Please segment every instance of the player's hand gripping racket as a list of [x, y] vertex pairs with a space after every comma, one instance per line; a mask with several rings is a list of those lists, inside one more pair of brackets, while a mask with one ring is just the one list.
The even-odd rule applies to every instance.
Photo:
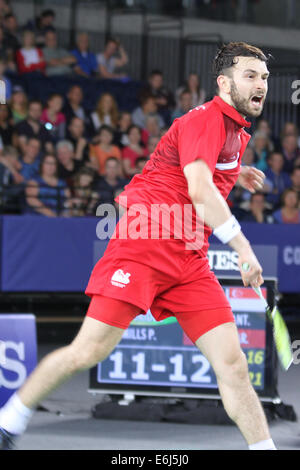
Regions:
[[[287, 371], [291, 364], [293, 360], [292, 350], [290, 338], [288, 330], [284, 320], [280, 312], [276, 303], [272, 310], [263, 296], [260, 287], [252, 287], [256, 293], [261, 299], [264, 304], [266, 311], [267, 317], [271, 323], [273, 327], [273, 335], [276, 347], [278, 357], [283, 369]], [[249, 268], [249, 263], [243, 263], [242, 268], [244, 272], [247, 272]]]

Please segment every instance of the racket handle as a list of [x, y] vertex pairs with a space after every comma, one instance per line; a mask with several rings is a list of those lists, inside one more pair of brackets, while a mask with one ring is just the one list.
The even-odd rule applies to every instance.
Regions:
[[[268, 304], [266, 300], [263, 296], [260, 286], [256, 287], [254, 287], [252, 286], [253, 289], [263, 302], [266, 309], [268, 306]], [[250, 268], [250, 267], [249, 263], [246, 262], [242, 264], [242, 268], [244, 272], [247, 272]]]

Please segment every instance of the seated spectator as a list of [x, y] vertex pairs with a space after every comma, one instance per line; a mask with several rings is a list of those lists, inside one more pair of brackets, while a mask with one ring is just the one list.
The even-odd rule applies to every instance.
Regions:
[[268, 168], [267, 159], [269, 154], [268, 149], [268, 138], [266, 134], [264, 132], [260, 131], [255, 131], [252, 137], [249, 145], [253, 148], [255, 155], [255, 167], [264, 172]]
[[17, 69], [15, 61], [15, 55], [14, 51], [6, 46], [5, 41], [4, 30], [2, 26], [0, 24], [0, 56], [1, 62], [2, 60], [5, 65], [4, 69], [5, 73], [10, 72], [15, 73]]
[[61, 179], [65, 180], [71, 188], [73, 184], [73, 178], [78, 171], [82, 168], [83, 164], [82, 160], [79, 160], [75, 158], [74, 148], [71, 142], [66, 140], [61, 140], [63, 141], [58, 142], [56, 146], [56, 150], [58, 162], [58, 175]]
[[114, 143], [119, 147], [122, 148], [129, 144], [128, 134], [128, 130], [132, 124], [131, 112], [125, 111], [120, 113], [117, 127], [115, 131]]
[[281, 197], [281, 208], [273, 213], [274, 221], [278, 223], [300, 224], [300, 220], [299, 199], [297, 191], [291, 188], [287, 188], [282, 194]]
[[50, 95], [47, 101], [47, 107], [43, 111], [41, 117], [41, 121], [49, 132], [52, 137], [54, 143], [65, 138], [66, 126], [66, 120], [65, 116], [62, 112], [63, 102], [62, 96], [55, 93]]
[[1, 0], [0, 3], [0, 21], [2, 24], [5, 15], [7, 14], [12, 13], [12, 8], [10, 4], [10, 0]]
[[5, 86], [5, 98], [4, 102], [8, 102], [10, 100], [12, 92], [12, 86], [11, 81], [5, 74], [6, 66], [7, 64], [5, 60], [1, 58], [0, 59], [0, 80], [4, 82]]
[[184, 115], [192, 109], [192, 94], [188, 91], [183, 91], [180, 96], [179, 101], [179, 106], [172, 112], [171, 117], [171, 122], [172, 122], [176, 119], [181, 117]]
[[294, 123], [289, 121], [285, 123], [281, 131], [280, 136], [280, 140], [282, 143], [283, 138], [290, 135], [297, 137], [298, 144], [298, 148], [300, 146], [299, 135], [299, 131], [298, 126]]
[[8, 53], [6, 45], [4, 43], [4, 29], [2, 25], [0, 23], [0, 59], [6, 62], [6, 61], [10, 60], [9, 59]]
[[136, 174], [140, 174], [142, 173], [145, 166], [149, 159], [145, 157], [140, 157], [136, 160], [135, 164]]
[[23, 195], [23, 184], [24, 179], [19, 172], [21, 166], [18, 157], [16, 150], [12, 147], [5, 147], [1, 156], [0, 157], [0, 207], [1, 213], [10, 214], [21, 213], [21, 203]]
[[96, 55], [89, 50], [89, 37], [87, 33], [80, 33], [77, 37], [76, 45], [76, 49], [72, 50], [71, 53], [76, 59], [76, 63], [73, 69], [76, 74], [86, 77], [90, 77], [96, 74], [98, 70], [98, 66], [97, 62]]
[[258, 131], [260, 131], [266, 134], [267, 138], [267, 149], [269, 153], [274, 151], [274, 142], [272, 136], [272, 130], [268, 121], [267, 120], [262, 118], [258, 121], [256, 129]]
[[149, 145], [148, 144], [148, 141], [150, 137], [156, 137], [160, 136], [160, 132], [159, 121], [157, 116], [149, 116], [146, 118], [146, 122], [145, 127], [142, 131], [142, 141], [145, 146]]
[[206, 97], [206, 92], [201, 86], [199, 75], [195, 73], [190, 73], [187, 80], [185, 84], [177, 89], [176, 94], [176, 104], [177, 108], [180, 107], [180, 96], [183, 91], [189, 91], [192, 96], [192, 108], [202, 105], [205, 101]]
[[95, 111], [90, 116], [93, 135], [100, 129], [102, 125], [107, 125], [113, 128], [117, 127], [119, 116], [118, 107], [116, 102], [113, 96], [109, 93], [103, 93], [97, 103]]
[[41, 153], [41, 147], [40, 142], [37, 138], [31, 137], [33, 138], [29, 138], [25, 145], [24, 151], [21, 155], [21, 168], [20, 173], [26, 181], [36, 176], [38, 172], [40, 163]]
[[240, 220], [244, 222], [270, 223], [273, 223], [273, 219], [272, 214], [270, 210], [266, 208], [266, 203], [264, 194], [260, 192], [252, 193], [250, 199], [249, 211], [245, 211], [243, 215], [240, 215]]
[[76, 63], [76, 58], [65, 49], [58, 46], [57, 35], [55, 31], [50, 30], [45, 33], [45, 46], [43, 49], [43, 53], [46, 64], [46, 68], [45, 72], [47, 76], [67, 75], [72, 72], [72, 65]]
[[99, 194], [101, 204], [106, 203], [114, 204], [114, 199], [116, 196], [116, 191], [123, 189], [125, 185], [130, 181], [121, 177], [122, 171], [121, 167], [121, 163], [119, 159], [114, 157], [109, 157], [106, 161], [104, 167], [104, 171], [102, 177], [98, 179], [93, 189]]
[[255, 154], [253, 148], [248, 145], [246, 148], [242, 157], [242, 164], [248, 166], [255, 166]]
[[170, 127], [165, 126], [167, 127], [164, 127], [160, 129], [160, 133], [159, 134], [160, 138], [162, 137], [168, 132], [169, 128]]
[[291, 188], [298, 192], [299, 201], [300, 199], [300, 163], [299, 166], [294, 167], [290, 176], [291, 180]]
[[155, 150], [157, 146], [160, 141], [160, 137], [152, 136], [150, 136], [148, 141], [147, 150], [147, 154], [150, 159], [151, 155]]
[[162, 117], [158, 113], [156, 101], [155, 97], [151, 95], [144, 97], [141, 101], [141, 105], [133, 111], [132, 116], [132, 123], [143, 129], [144, 129], [146, 125], [146, 120], [148, 116], [156, 116], [158, 120], [160, 128], [164, 127], [165, 123]]
[[15, 125], [24, 120], [27, 118], [28, 110], [28, 101], [27, 96], [21, 86], [14, 86], [12, 90], [12, 93], [9, 105], [12, 116], [12, 121], [14, 125]]
[[287, 173], [291, 173], [292, 170], [294, 165], [294, 161], [300, 156], [300, 150], [298, 146], [298, 140], [296, 136], [296, 135], [289, 134], [284, 136], [281, 142], [282, 144], [282, 153], [284, 157], [284, 165], [283, 170], [287, 172]]
[[162, 114], [165, 121], [169, 122], [169, 115], [170, 109], [175, 107], [175, 102], [173, 94], [165, 85], [164, 82], [163, 73], [159, 70], [153, 70], [150, 74], [148, 78], [148, 82], [146, 86], [141, 89], [140, 96], [141, 101], [148, 96], [154, 96], [156, 104], [158, 113]]
[[[230, 194], [227, 200], [227, 203], [234, 213], [234, 215], [238, 218], [242, 208], [248, 209], [250, 199], [251, 195], [250, 191], [243, 188], [239, 183], [239, 181], [237, 181]], [[248, 166], [253, 167], [255, 158], [254, 156], [254, 152], [253, 148], [248, 145], [245, 150], [242, 159], [242, 166]]]
[[267, 160], [268, 168], [265, 173], [266, 178], [264, 185], [264, 192], [267, 193], [266, 200], [271, 203], [274, 209], [279, 205], [281, 195], [284, 190], [291, 186], [291, 180], [289, 174], [283, 171], [284, 161], [282, 154], [279, 152], [272, 152]]
[[18, 137], [18, 146], [23, 152], [28, 138], [35, 137], [40, 141], [42, 146], [42, 150], [52, 154], [54, 151], [53, 143], [51, 135], [49, 132], [41, 122], [41, 118], [43, 109], [42, 104], [39, 100], [34, 99], [29, 102], [28, 109], [28, 114], [26, 119], [18, 123], [15, 127], [15, 131]]
[[12, 12], [8, 12], [4, 17], [3, 23], [4, 31], [4, 38], [3, 43], [7, 50], [8, 56], [9, 54], [8, 61], [14, 61], [14, 58], [17, 51], [21, 46], [20, 36], [21, 38], [20, 29], [17, 20], [16, 16]]
[[23, 34], [23, 44], [21, 48], [17, 50], [16, 55], [16, 61], [19, 74], [23, 74], [33, 72], [39, 72], [44, 73], [46, 65], [44, 58], [42, 49], [35, 46], [35, 37], [33, 31], [25, 30]]
[[144, 148], [141, 144], [141, 130], [138, 126], [132, 125], [128, 130], [128, 134], [129, 142], [128, 146], [124, 147], [122, 150], [122, 162], [124, 174], [128, 178], [132, 177], [136, 172], [135, 163], [138, 157], [147, 157], [148, 153], [147, 149]]
[[85, 122], [87, 121], [87, 115], [85, 110], [82, 105], [83, 99], [83, 93], [82, 88], [78, 85], [73, 85], [68, 91], [66, 98], [65, 103], [63, 110], [63, 114], [65, 115], [67, 124], [69, 124], [73, 117], [77, 117], [81, 119]]
[[128, 56], [124, 48], [121, 43], [117, 39], [109, 38], [105, 44], [105, 48], [103, 52], [97, 55], [97, 60], [99, 71], [100, 77], [104, 79], [121, 79], [126, 78], [126, 74], [116, 72], [116, 70], [121, 68], [125, 66], [128, 62]]
[[121, 150], [117, 146], [113, 145], [113, 129], [106, 125], [103, 125], [100, 129], [97, 135], [93, 140], [93, 142], [90, 146], [90, 160], [93, 168], [98, 171], [99, 175], [103, 175], [105, 170], [105, 164], [106, 160], [110, 157], [114, 157], [121, 160]]
[[99, 194], [93, 188], [94, 174], [93, 170], [89, 168], [83, 167], [74, 177], [74, 184], [72, 198], [72, 216], [78, 217], [79, 216], [95, 215], [98, 203], [99, 203]]
[[0, 104], [0, 133], [4, 147], [5, 146], [17, 144], [17, 141], [13, 134], [14, 129], [11, 123], [11, 116], [9, 107], [5, 104]]
[[58, 178], [58, 165], [56, 157], [50, 154], [46, 154], [40, 164], [39, 174], [34, 178], [28, 181], [25, 192], [26, 192], [27, 212], [30, 212], [50, 217], [53, 217], [61, 215], [67, 215], [65, 210], [69, 207], [71, 195], [70, 191], [67, 187], [66, 182]]
[[2, 153], [0, 157], [0, 187], [4, 185], [16, 184], [20, 184], [24, 182], [24, 178], [21, 174], [22, 165], [18, 157], [18, 152], [14, 147], [10, 146], [5, 146]]
[[43, 48], [45, 45], [46, 40], [45, 37], [48, 31], [55, 32], [55, 28], [54, 24], [55, 18], [55, 13], [52, 9], [48, 9], [43, 11], [40, 15], [33, 20], [31, 20], [27, 23], [26, 28], [34, 32], [36, 38], [36, 42], [37, 46]]
[[75, 152], [75, 159], [84, 161], [85, 162], [89, 161], [89, 146], [87, 138], [85, 136], [85, 124], [83, 120], [77, 117], [73, 117], [70, 123], [67, 130], [67, 138], [73, 145]]

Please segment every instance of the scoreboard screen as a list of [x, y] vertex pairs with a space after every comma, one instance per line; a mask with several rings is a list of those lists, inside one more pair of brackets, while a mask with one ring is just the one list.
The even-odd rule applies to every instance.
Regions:
[[[145, 315], [139, 315], [125, 332], [121, 341], [107, 359], [92, 369], [90, 373], [90, 391], [104, 393], [169, 396], [184, 397], [194, 397], [219, 396], [216, 377], [212, 368], [206, 358], [190, 340], [185, 334], [173, 316], [161, 322], [156, 322], [149, 311]], [[238, 331], [241, 346], [247, 358], [250, 378], [255, 389], [262, 399], [271, 399], [276, 397], [277, 370], [271, 330], [261, 301], [251, 288], [246, 288], [237, 280], [225, 280], [221, 283], [233, 310]], [[271, 292], [270, 285], [266, 282], [262, 290], [264, 296], [270, 301]]]

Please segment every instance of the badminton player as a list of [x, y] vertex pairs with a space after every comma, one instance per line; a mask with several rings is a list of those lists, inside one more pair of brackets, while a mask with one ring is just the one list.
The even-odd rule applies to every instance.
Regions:
[[[2, 448], [11, 448], [17, 436], [23, 433], [37, 405], [52, 391], [76, 373], [88, 369], [106, 358], [120, 341], [125, 330], [136, 316], [147, 312], [148, 308], [157, 320], [174, 315], [185, 332], [209, 361], [214, 370], [225, 410], [238, 427], [250, 449], [271, 450], [275, 448], [260, 401], [250, 382], [246, 357], [241, 349], [232, 311], [221, 286], [210, 269], [207, 256], [208, 238], [212, 232], [223, 243], [229, 244], [238, 254], [238, 260], [244, 285], [259, 286], [263, 283], [262, 269], [238, 222], [225, 202], [236, 181], [252, 192], [262, 189], [264, 174], [256, 169], [241, 166], [242, 156], [250, 138], [246, 130], [250, 125], [246, 118], [258, 117], [262, 112], [268, 88], [267, 58], [260, 49], [242, 42], [234, 42], [222, 46], [214, 60], [217, 93], [213, 99], [176, 120], [160, 141], [141, 174], [136, 175], [118, 198], [119, 204], [126, 205], [126, 209], [104, 254], [93, 269], [86, 291], [91, 298], [89, 309], [78, 334], [72, 343], [47, 355], [23, 385], [0, 410], [0, 440]], [[175, 207], [169, 237], [153, 236], [152, 224], [154, 207]], [[178, 235], [180, 220], [192, 228], [202, 221], [195, 240], [191, 239], [192, 230], [181, 230], [182, 236]], [[134, 208], [143, 208], [137, 224]], [[178, 206], [191, 217], [178, 217]], [[245, 273], [240, 268], [246, 261], [251, 268]], [[159, 236], [165, 227], [157, 220]], [[138, 224], [143, 236], [137, 239], [136, 234]]]

